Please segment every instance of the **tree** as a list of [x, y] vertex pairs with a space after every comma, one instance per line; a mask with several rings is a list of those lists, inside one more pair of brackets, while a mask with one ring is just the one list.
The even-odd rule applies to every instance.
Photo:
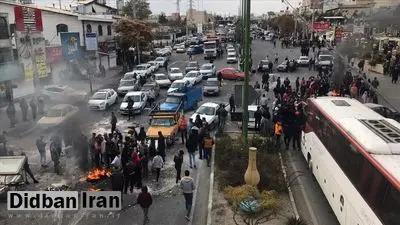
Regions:
[[164, 24], [168, 23], [168, 21], [164, 12], [163, 12], [159, 15], [158, 20], [158, 21], [160, 24]]
[[131, 17], [132, 17], [133, 13], [133, 3], [136, 7], [136, 19], [143, 20], [148, 19], [148, 18], [152, 13], [150, 9], [149, 2], [146, 0], [130, 0], [122, 9], [123, 14], [127, 15]]
[[279, 27], [280, 33], [283, 35], [289, 35], [293, 32], [295, 27], [295, 23], [294, 18], [290, 15], [282, 15], [278, 17], [277, 16], [277, 21], [276, 21]]
[[[127, 56], [129, 53], [129, 49], [136, 46], [136, 50], [139, 45], [141, 49], [148, 46], [155, 37], [151, 31], [151, 27], [146, 23], [140, 20], [120, 19], [114, 26], [114, 28], [117, 33], [116, 40], [121, 48], [124, 56], [123, 63], [124, 71], [126, 71], [128, 65]], [[137, 54], [141, 54], [138, 51]]]

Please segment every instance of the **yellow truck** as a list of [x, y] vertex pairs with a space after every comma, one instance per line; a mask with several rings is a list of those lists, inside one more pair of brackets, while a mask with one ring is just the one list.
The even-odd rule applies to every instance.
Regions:
[[166, 139], [167, 146], [169, 146], [173, 145], [178, 134], [180, 121], [182, 117], [183, 113], [180, 108], [175, 111], [152, 111], [150, 114], [150, 125], [147, 131], [147, 137], [151, 139], [157, 139], [158, 137], [158, 133], [160, 130]]

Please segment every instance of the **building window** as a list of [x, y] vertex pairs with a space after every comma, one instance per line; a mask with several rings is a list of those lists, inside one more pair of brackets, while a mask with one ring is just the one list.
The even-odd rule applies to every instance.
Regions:
[[103, 34], [102, 26], [100, 25], [98, 25], [98, 35], [100, 36], [104, 35]]
[[110, 36], [112, 35], [112, 29], [111, 25], [108, 25], [107, 28], [107, 35]]
[[86, 32], [88, 33], [92, 33], [92, 28], [90, 24], [87, 24], [86, 27]]
[[0, 39], [8, 39], [9, 37], [8, 30], [8, 26], [7, 21], [5, 17], [0, 17]]
[[57, 31], [57, 35], [61, 32], [68, 32], [68, 26], [65, 24], [58, 24], [56, 27]]

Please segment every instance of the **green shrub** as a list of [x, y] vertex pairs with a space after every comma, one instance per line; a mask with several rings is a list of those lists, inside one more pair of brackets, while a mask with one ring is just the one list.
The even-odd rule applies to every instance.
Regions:
[[292, 217], [288, 218], [288, 219], [286, 223], [286, 225], [308, 225], [307, 222], [300, 218]]

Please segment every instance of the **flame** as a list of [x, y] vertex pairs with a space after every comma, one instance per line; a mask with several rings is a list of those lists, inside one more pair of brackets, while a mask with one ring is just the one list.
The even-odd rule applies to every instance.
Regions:
[[87, 176], [87, 180], [90, 181], [94, 181], [102, 179], [106, 177], [110, 177], [111, 176], [111, 172], [106, 170], [97, 168], [98, 169], [95, 169], [89, 172], [89, 174]]
[[93, 187], [91, 187], [87, 189], [89, 190], [87, 191], [101, 191], [101, 189]]

